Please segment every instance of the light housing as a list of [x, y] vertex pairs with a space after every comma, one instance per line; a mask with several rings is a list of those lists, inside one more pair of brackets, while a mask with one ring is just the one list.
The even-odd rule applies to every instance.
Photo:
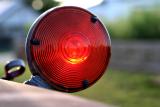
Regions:
[[43, 14], [35, 21], [30, 30], [27, 38], [26, 47], [27, 58], [29, 65], [31, 71], [33, 75], [38, 75], [42, 77], [47, 83], [51, 85], [54, 89], [65, 92], [74, 92], [82, 90], [87, 88], [95, 83], [104, 73], [108, 65], [111, 53], [111, 46], [109, 34], [99, 19], [94, 15], [88, 11], [84, 9], [77, 7], [69, 6], [62, 7], [54, 8], [49, 10]]

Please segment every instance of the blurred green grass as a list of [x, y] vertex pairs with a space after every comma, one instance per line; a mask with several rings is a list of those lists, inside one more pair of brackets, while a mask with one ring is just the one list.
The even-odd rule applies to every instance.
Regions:
[[[88, 99], [96, 100], [101, 102], [109, 104], [118, 106], [119, 107], [160, 107], [160, 86], [156, 86], [150, 81], [156, 77], [156, 75], [146, 74], [142, 73], [138, 73], [119, 71], [108, 70], [102, 78], [93, 86], [83, 91], [75, 93], [72, 94], [75, 95], [87, 98]], [[14, 81], [18, 82], [22, 82], [26, 80], [30, 77], [30, 73], [28, 67], [27, 68], [26, 73], [22, 76], [15, 79]], [[1, 70], [1, 75], [2, 73], [2, 68]]]
[[116, 105], [122, 107], [160, 107], [160, 87], [158, 86], [153, 85], [152, 80], [155, 76], [156, 75], [154, 75], [139, 73], [128, 72], [116, 71], [109, 70], [103, 77], [100, 81], [99, 81], [92, 87], [84, 91], [76, 93], [76, 95], [78, 95], [91, 99], [100, 101], [105, 103], [110, 104]]

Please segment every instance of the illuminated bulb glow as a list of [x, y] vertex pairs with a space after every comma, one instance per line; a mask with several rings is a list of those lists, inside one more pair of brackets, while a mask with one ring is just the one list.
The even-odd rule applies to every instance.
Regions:
[[90, 50], [89, 49], [89, 40], [83, 36], [79, 34], [71, 34], [65, 38], [62, 43], [62, 52], [66, 61], [72, 64], [77, 64], [82, 62], [86, 60], [89, 55]]

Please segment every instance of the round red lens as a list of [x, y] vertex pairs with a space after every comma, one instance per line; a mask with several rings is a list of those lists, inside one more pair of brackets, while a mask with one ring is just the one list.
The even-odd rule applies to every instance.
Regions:
[[110, 41], [108, 33], [102, 24], [94, 15], [87, 11], [83, 9], [76, 7], [59, 7], [61, 8], [56, 8], [48, 11], [41, 16], [39, 18], [33, 25], [30, 31], [28, 36], [26, 49], [27, 51], [27, 57], [31, 71], [32, 71], [33, 75], [39, 75], [52, 86], [58, 90], [68, 92], [73, 92], [82, 90], [90, 86], [96, 82], [104, 73], [108, 64], [110, 57]]

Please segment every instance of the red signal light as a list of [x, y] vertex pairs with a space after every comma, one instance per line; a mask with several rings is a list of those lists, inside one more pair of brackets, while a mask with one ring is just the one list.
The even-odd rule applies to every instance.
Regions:
[[27, 57], [31, 71], [35, 75], [39, 75], [53, 87], [60, 91], [71, 92], [79, 91], [85, 89], [93, 84], [102, 76], [105, 71], [109, 61], [110, 57], [110, 41], [108, 33], [105, 29], [101, 22], [92, 14], [86, 10], [78, 7], [61, 7], [59, 8], [51, 9], [39, 17], [37, 21], [32, 26], [28, 36], [27, 43], [26, 47]]

